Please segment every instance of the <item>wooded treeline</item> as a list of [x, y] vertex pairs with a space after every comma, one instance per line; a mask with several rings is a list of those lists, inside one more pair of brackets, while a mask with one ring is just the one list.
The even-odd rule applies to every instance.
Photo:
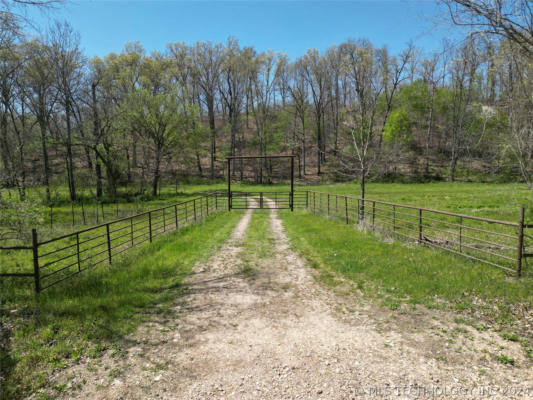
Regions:
[[77, 34], [67, 23], [56, 23], [41, 37], [26, 36], [16, 16], [3, 12], [0, 33], [0, 186], [17, 188], [23, 200], [26, 187], [44, 185], [48, 201], [52, 182], [68, 184], [71, 199], [75, 201], [81, 188], [94, 188], [95, 195], [115, 197], [121, 184], [135, 185], [140, 192], [150, 189], [155, 195], [163, 177], [201, 176], [212, 180], [223, 176], [225, 155], [298, 154], [302, 176], [322, 175], [339, 180], [401, 175], [456, 180], [459, 171], [467, 170], [531, 180], [531, 160], [533, 156], [531, 59], [519, 44], [511, 40], [484, 35], [469, 35], [460, 44], [443, 43], [440, 51], [427, 55], [412, 44], [399, 54], [390, 54], [386, 48], [376, 48], [368, 40], [350, 40], [321, 52], [313, 49], [292, 62], [285, 54], [258, 51], [231, 38], [224, 43], [199, 42], [191, 46], [181, 42], [169, 43], [164, 51], [147, 54], [139, 43], [130, 43], [119, 53], [112, 53], [102, 58], [89, 58], [81, 51]]

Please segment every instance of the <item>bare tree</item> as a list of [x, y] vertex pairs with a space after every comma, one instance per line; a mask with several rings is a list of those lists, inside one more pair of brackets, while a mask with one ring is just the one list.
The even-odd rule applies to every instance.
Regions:
[[327, 87], [328, 83], [327, 68], [327, 61], [320, 55], [317, 50], [313, 49], [307, 52], [303, 58], [303, 70], [310, 89], [313, 101], [315, 114], [317, 142], [317, 175], [321, 175], [321, 166], [325, 159], [325, 151], [326, 147], [325, 134], [323, 131], [323, 121], [325, 112], [327, 105]]
[[531, 0], [439, 0], [447, 7], [452, 22], [457, 25], [471, 27], [479, 32], [496, 35], [506, 38], [515, 43], [530, 57], [533, 57], [533, 8]]
[[202, 98], [207, 110], [210, 130], [211, 134], [210, 157], [210, 173], [211, 179], [215, 179], [216, 142], [215, 107], [216, 94], [219, 86], [220, 70], [223, 57], [222, 46], [220, 43], [214, 44], [210, 42], [198, 42], [194, 47], [193, 52], [194, 78], [202, 90]]
[[76, 199], [76, 186], [74, 174], [75, 169], [73, 155], [73, 138], [72, 121], [74, 110], [74, 101], [75, 93], [80, 87], [83, 81], [82, 69], [84, 65], [85, 61], [84, 57], [79, 48], [79, 37], [68, 23], [56, 23], [49, 33], [53, 59], [52, 60], [56, 74], [55, 80], [60, 96], [60, 101], [64, 111], [65, 133], [64, 139], [66, 148], [66, 159], [68, 183], [71, 201]]

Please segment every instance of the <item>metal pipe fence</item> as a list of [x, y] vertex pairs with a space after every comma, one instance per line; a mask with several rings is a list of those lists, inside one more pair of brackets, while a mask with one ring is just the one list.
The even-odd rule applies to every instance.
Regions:
[[[533, 248], [525, 245], [525, 239], [533, 239], [525, 233], [533, 224], [524, 223], [524, 208], [520, 210], [519, 222], [502, 221], [407, 205], [343, 195], [312, 191], [296, 191], [292, 194], [286, 191], [246, 192], [231, 192], [231, 209], [305, 209], [341, 220], [347, 224], [357, 224], [371, 230], [392, 234], [409, 241], [441, 249], [506, 271], [520, 278], [524, 259], [533, 256]], [[101, 263], [112, 264], [117, 256], [131, 248], [154, 239], [163, 234], [197, 222], [217, 211], [228, 211], [228, 192], [210, 192], [193, 199], [119, 219], [46, 240], [39, 241], [37, 230], [32, 229], [32, 246], [0, 247], [3, 251], [22, 251], [28, 254], [28, 260], [33, 260], [33, 269], [0, 273], [0, 277], [33, 277], [36, 291], [44, 290]]]
[[226, 210], [226, 203], [219, 200], [219, 194], [208, 194], [197, 198], [137, 214], [73, 232], [43, 241], [39, 241], [37, 230], [32, 229], [32, 245], [0, 248], [0, 250], [13, 251], [18, 250], [31, 251], [33, 262], [33, 271], [0, 273], [0, 277], [34, 277], [35, 291], [39, 292], [57, 284], [101, 263], [112, 264], [115, 258], [122, 253], [145, 242], [151, 242], [155, 238], [166, 233], [197, 222], [214, 213], [221, 210]]
[[332, 218], [342, 219], [347, 224], [357, 224], [373, 231], [377, 230], [399, 236], [403, 239], [437, 248], [501, 269], [519, 278], [522, 274], [523, 259], [533, 256], [524, 243], [525, 229], [533, 228], [533, 225], [524, 223], [524, 208], [520, 208], [520, 216], [517, 222], [503, 221], [389, 202], [314, 191], [307, 191], [307, 209], [317, 214], [322, 214]]

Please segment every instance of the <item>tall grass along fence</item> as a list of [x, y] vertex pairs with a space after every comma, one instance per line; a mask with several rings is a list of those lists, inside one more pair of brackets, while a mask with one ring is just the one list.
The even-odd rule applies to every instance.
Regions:
[[227, 203], [217, 194], [206, 194], [197, 198], [141, 213], [84, 229], [46, 240], [40, 242], [36, 228], [32, 230], [32, 242], [31, 246], [0, 247], [3, 252], [26, 252], [29, 257], [21, 258], [33, 261], [33, 267], [30, 271], [27, 265], [23, 271], [4, 272], [0, 273], [0, 277], [27, 278], [33, 278], [36, 292], [39, 292], [76, 275], [92, 267], [102, 263], [112, 264], [114, 259], [120, 254], [142, 243], [151, 242], [155, 238], [163, 234], [197, 222], [215, 212], [227, 209]]
[[518, 222], [503, 221], [460, 214], [382, 201], [314, 191], [307, 191], [306, 208], [313, 212], [344, 220], [347, 224], [356, 223], [374, 231], [378, 230], [396, 235], [407, 240], [431, 246], [483, 263], [499, 268], [520, 278], [525, 258], [533, 256], [524, 243], [524, 238], [530, 238], [524, 232], [529, 228], [533, 228], [533, 224], [524, 224], [524, 208], [520, 209]]

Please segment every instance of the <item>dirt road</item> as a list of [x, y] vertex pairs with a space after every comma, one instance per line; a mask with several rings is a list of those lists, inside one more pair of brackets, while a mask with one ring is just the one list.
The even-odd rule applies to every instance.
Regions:
[[[345, 399], [387, 398], [402, 399], [427, 398], [527, 398], [525, 390], [533, 385], [533, 373], [526, 367], [519, 368], [503, 364], [489, 355], [502, 345], [519, 366], [529, 364], [518, 344], [505, 341], [495, 334], [457, 326], [450, 314], [429, 310], [393, 311], [372, 304], [356, 294], [347, 282], [333, 290], [316, 281], [313, 270], [292, 250], [276, 211], [270, 213], [270, 255], [261, 259], [245, 248], [252, 211], [248, 210], [225, 245], [206, 263], [198, 264], [188, 282], [189, 293], [175, 306], [173, 318], [157, 320], [143, 325], [127, 340], [130, 344], [123, 357], [106, 356], [97, 362], [86, 361], [57, 375], [56, 382], [69, 382], [64, 398], [97, 399]], [[517, 395], [509, 397], [511, 389]]]

